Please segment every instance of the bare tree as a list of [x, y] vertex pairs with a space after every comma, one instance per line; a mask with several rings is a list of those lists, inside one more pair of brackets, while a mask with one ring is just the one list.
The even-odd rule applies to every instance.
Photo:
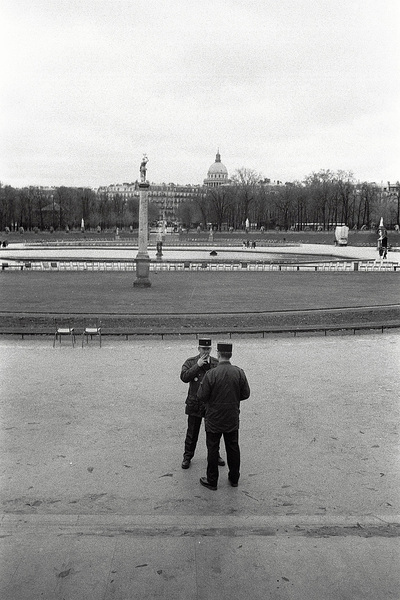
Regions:
[[205, 230], [207, 228], [207, 224], [209, 221], [209, 212], [210, 214], [208, 199], [206, 194], [200, 189], [193, 197], [193, 202], [200, 214], [202, 223]]
[[189, 199], [184, 202], [180, 203], [177, 208], [176, 215], [178, 219], [184, 226], [189, 228], [193, 223], [202, 221], [201, 214], [197, 204], [193, 200], [193, 199]]
[[29, 188], [32, 199], [33, 216], [32, 227], [38, 226], [42, 231], [45, 227], [45, 214], [44, 209], [49, 202], [50, 198], [43, 190], [38, 187]]
[[0, 230], [4, 230], [6, 226], [7, 227], [12, 227], [16, 220], [16, 216], [18, 208], [18, 199], [16, 190], [10, 186], [3, 186], [0, 182]]
[[338, 205], [338, 198], [335, 187], [335, 176], [333, 172], [329, 170], [322, 170], [308, 176], [305, 180], [305, 184], [308, 189], [309, 194], [308, 211], [309, 220], [314, 223], [321, 223], [325, 230], [329, 223], [329, 219], [330, 215], [334, 215], [333, 219], [337, 221]]
[[210, 188], [207, 193], [208, 202], [211, 209], [211, 218], [212, 222], [216, 222], [218, 230], [221, 231], [223, 223], [227, 221], [228, 212], [232, 205], [232, 193], [229, 186], [221, 186], [214, 188]]
[[297, 188], [295, 184], [289, 182], [279, 188], [274, 200], [275, 205], [278, 211], [278, 217], [280, 222], [287, 231], [293, 223], [296, 212]]
[[394, 193], [393, 191], [393, 197], [395, 198], [396, 202], [396, 221], [395, 225], [400, 226], [400, 183], [398, 180], [396, 183], [396, 188]]
[[246, 219], [250, 217], [250, 207], [254, 200], [257, 186], [262, 179], [262, 176], [252, 169], [241, 167], [234, 172], [231, 178], [233, 187], [235, 188], [235, 193], [237, 210], [237, 214], [235, 226], [239, 225], [243, 227]]
[[351, 172], [342, 171], [338, 171], [336, 175], [336, 182], [338, 190], [338, 194], [340, 205], [340, 222], [344, 223], [350, 227], [354, 226], [355, 218], [355, 194], [354, 177]]
[[55, 196], [59, 209], [59, 219], [58, 226], [62, 229], [67, 225], [71, 227], [79, 227], [82, 216], [80, 216], [76, 206], [77, 200], [77, 192], [76, 188], [62, 186], [55, 189]]
[[258, 229], [262, 226], [268, 228], [274, 221], [274, 214], [275, 208], [274, 199], [276, 192], [275, 187], [269, 186], [267, 187], [261, 183], [255, 187], [254, 199], [250, 207], [250, 212], [249, 219], [252, 223], [256, 223]]
[[94, 216], [96, 208], [96, 195], [94, 191], [89, 188], [78, 188], [77, 193], [77, 200], [75, 210], [74, 221], [79, 223], [82, 218], [84, 219], [84, 222], [87, 227], [96, 227]]

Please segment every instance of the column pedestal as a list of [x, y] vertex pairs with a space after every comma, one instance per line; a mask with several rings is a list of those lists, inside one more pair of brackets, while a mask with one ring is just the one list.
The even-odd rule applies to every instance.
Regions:
[[146, 255], [139, 256], [139, 252], [135, 260], [136, 266], [136, 279], [133, 283], [134, 287], [151, 287], [151, 282], [149, 278], [150, 264], [150, 258]]

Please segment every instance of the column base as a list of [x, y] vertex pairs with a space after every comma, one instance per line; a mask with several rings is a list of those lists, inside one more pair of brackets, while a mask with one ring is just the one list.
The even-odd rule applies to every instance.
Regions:
[[151, 282], [149, 278], [149, 273], [150, 259], [147, 255], [142, 257], [138, 257], [135, 259], [136, 265], [136, 279], [133, 283], [134, 287], [151, 287]]
[[145, 288], [151, 287], [151, 281], [147, 278], [142, 278], [144, 277], [140, 278], [136, 278], [138, 279], [134, 280], [133, 285], [134, 287]]

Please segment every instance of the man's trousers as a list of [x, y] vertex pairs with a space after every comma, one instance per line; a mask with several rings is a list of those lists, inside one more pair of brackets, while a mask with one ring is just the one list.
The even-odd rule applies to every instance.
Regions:
[[226, 450], [228, 469], [229, 467], [228, 476], [231, 483], [237, 483], [240, 476], [240, 459], [239, 436], [239, 431], [237, 430], [230, 432], [220, 432], [214, 433], [206, 432], [206, 443], [208, 452], [207, 461], [207, 480], [212, 485], [217, 485], [219, 472], [218, 467], [218, 462], [220, 442], [221, 437], [223, 436]]
[[185, 440], [184, 451], [184, 459], [191, 460], [194, 455], [197, 443], [202, 420], [202, 417], [199, 417], [188, 415], [188, 423], [186, 436]]

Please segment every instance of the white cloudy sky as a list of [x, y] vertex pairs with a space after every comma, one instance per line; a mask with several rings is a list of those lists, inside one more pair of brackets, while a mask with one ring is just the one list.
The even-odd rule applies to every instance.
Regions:
[[153, 182], [201, 183], [218, 149], [230, 173], [244, 166], [274, 180], [298, 180], [318, 169], [351, 170], [357, 179], [375, 181], [400, 179], [400, 51], [399, 0], [1, 0], [2, 52], [0, 182], [12, 185], [103, 185], [137, 180], [142, 153], [148, 153], [148, 178]]

